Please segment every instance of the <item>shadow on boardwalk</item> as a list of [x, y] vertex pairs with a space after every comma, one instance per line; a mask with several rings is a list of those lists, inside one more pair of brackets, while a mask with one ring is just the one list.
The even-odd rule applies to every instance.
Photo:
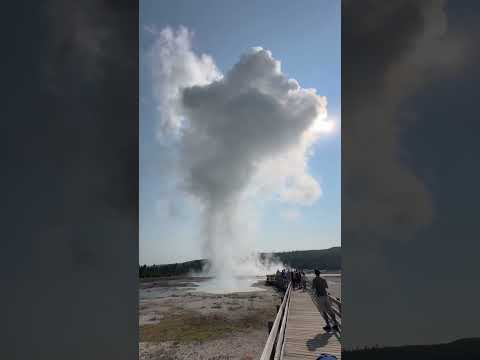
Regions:
[[288, 310], [288, 320], [286, 325], [285, 338], [285, 345], [283, 355], [284, 360], [316, 359], [322, 353], [329, 353], [334, 355], [341, 360], [341, 344], [339, 336], [335, 332], [327, 333], [321, 330], [326, 324], [324, 320], [313, 301], [310, 292], [306, 291], [297, 290], [292, 293]]
[[335, 335], [332, 333], [324, 333], [326, 332], [318, 334], [313, 338], [307, 340], [306, 344], [309, 351], [314, 351], [320, 348], [321, 348], [325, 347], [328, 343], [329, 339]]

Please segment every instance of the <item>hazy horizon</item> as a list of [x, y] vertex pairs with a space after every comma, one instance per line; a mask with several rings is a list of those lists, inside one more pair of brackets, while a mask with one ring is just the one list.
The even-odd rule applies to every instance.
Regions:
[[[307, 251], [314, 251], [329, 250], [333, 248], [340, 247], [341, 249], [341, 245], [336, 245], [338, 246], [327, 247], [329, 248], [315, 249], [298, 249], [290, 250], [268, 251], [258, 251], [258, 253], [269, 254], [271, 254], [276, 253], [274, 254], [281, 253]], [[147, 265], [147, 266], [156, 265], [166, 265], [174, 263], [181, 263], [200, 260], [208, 260], [205, 258], [188, 258], [188, 259], [177, 261], [172, 262], [154, 263], [139, 263], [140, 266]]]

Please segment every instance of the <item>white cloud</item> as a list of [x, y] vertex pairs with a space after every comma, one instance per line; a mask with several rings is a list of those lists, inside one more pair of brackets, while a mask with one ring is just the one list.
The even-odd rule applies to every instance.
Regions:
[[[165, 134], [173, 133], [177, 133], [181, 127], [182, 123], [181, 107], [178, 103], [180, 96], [180, 92], [183, 88], [195, 85], [205, 85], [220, 77], [220, 73], [217, 68], [213, 60], [210, 56], [203, 54], [199, 56], [194, 53], [191, 48], [191, 41], [194, 34], [184, 27], [180, 27], [177, 31], [167, 28], [160, 31], [151, 50], [150, 57], [152, 73], [152, 78], [154, 86], [153, 90], [160, 114], [160, 130], [158, 134], [160, 139], [163, 139]], [[151, 27], [145, 28], [152, 33], [157, 31]]]
[[[177, 31], [167, 28], [160, 32], [151, 52], [152, 70], [155, 98], [160, 110], [160, 140], [171, 142], [178, 152], [178, 183], [186, 193], [196, 198], [202, 204], [205, 217], [205, 247], [213, 258], [222, 258], [221, 267], [227, 272], [225, 259], [238, 253], [238, 242], [244, 242], [245, 220], [250, 218], [252, 207], [243, 205], [250, 200], [277, 198], [282, 202], [309, 206], [321, 196], [321, 187], [308, 170], [308, 160], [315, 142], [331, 129], [326, 110], [326, 98], [318, 95], [315, 89], [305, 89], [294, 79], [288, 78], [282, 71], [280, 62], [274, 58], [271, 52], [260, 47], [252, 48], [240, 57], [239, 61], [225, 74], [221, 74], [210, 55], [198, 55], [193, 52], [191, 44], [193, 33], [183, 27]], [[299, 215], [291, 210], [285, 214], [290, 220]]]

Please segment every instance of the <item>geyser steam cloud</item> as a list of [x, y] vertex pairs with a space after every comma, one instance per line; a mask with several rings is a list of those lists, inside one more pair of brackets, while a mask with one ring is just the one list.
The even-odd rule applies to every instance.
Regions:
[[211, 261], [211, 270], [216, 276], [255, 273], [265, 270], [257, 257], [252, 255], [255, 238], [255, 203], [261, 200], [275, 199], [294, 206], [307, 205], [315, 201], [321, 194], [320, 186], [308, 172], [308, 157], [312, 150], [312, 146], [325, 129], [331, 129], [326, 118], [326, 99], [316, 94], [316, 89], [303, 89], [298, 82], [282, 73], [280, 62], [274, 58], [269, 51], [259, 47], [253, 48], [240, 57], [239, 61], [224, 76], [217, 68], [212, 58], [206, 55], [197, 56], [191, 49], [192, 33], [183, 27], [177, 31], [167, 28], [157, 34], [156, 42], [152, 50], [152, 68], [154, 79], [154, 92], [159, 105], [161, 130], [159, 140], [171, 144], [179, 154], [178, 167], [179, 185], [201, 204], [204, 221], [203, 237], [206, 255]]

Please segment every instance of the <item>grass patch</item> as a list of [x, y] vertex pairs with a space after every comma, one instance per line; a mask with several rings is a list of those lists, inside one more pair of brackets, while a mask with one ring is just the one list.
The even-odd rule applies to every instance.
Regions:
[[202, 315], [194, 313], [186, 313], [179, 315], [172, 315], [165, 318], [156, 324], [147, 324], [140, 326], [140, 342], [160, 342], [171, 341], [181, 343], [200, 342], [220, 338], [232, 333], [248, 331], [252, 329], [257, 329], [266, 327], [267, 321], [272, 319], [264, 313], [252, 314], [241, 319], [234, 320], [228, 319], [221, 315]]

